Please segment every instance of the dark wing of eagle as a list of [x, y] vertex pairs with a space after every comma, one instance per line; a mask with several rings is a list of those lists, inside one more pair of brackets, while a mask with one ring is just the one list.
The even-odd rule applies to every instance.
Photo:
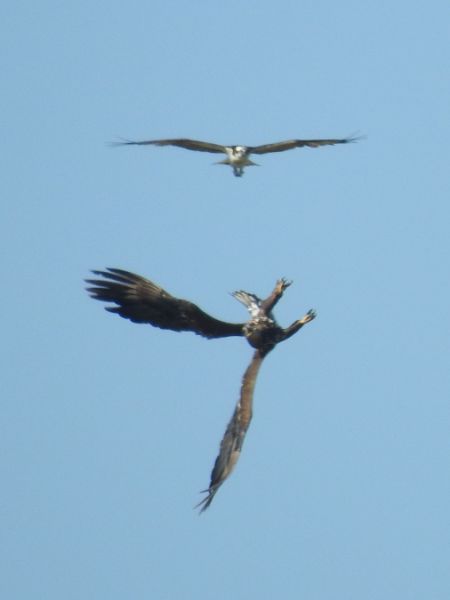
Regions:
[[252, 413], [254, 390], [258, 372], [264, 358], [264, 355], [257, 350], [254, 354], [252, 360], [243, 377], [240, 396], [232, 417], [228, 424], [220, 446], [219, 454], [216, 459], [211, 475], [210, 485], [208, 489], [203, 491], [208, 495], [194, 508], [201, 507], [200, 513], [208, 508], [220, 486], [228, 478], [239, 459], [246, 433], [250, 424]]
[[115, 313], [136, 323], [148, 323], [159, 328], [177, 331], [191, 331], [207, 338], [218, 338], [232, 336], [243, 336], [243, 324], [229, 323], [213, 318], [191, 302], [176, 298], [154, 283], [138, 275], [117, 268], [109, 268], [105, 271], [93, 271], [94, 274], [103, 278], [85, 280], [90, 285], [87, 289], [92, 298], [117, 304], [115, 307], [106, 307], [107, 311]]
[[359, 137], [348, 137], [350, 138], [334, 139], [323, 139], [301, 140], [290, 140], [247, 148], [250, 154], [261, 154], [284, 151], [300, 147], [307, 147], [314, 148], [322, 146], [331, 145], [351, 143], [357, 141]]
[[189, 139], [181, 138], [179, 139], [173, 139], [153, 140], [141, 141], [125, 140], [121, 142], [114, 143], [113, 145], [142, 145], [171, 146], [179, 147], [190, 150], [214, 153], [225, 153], [225, 147], [222, 145]]

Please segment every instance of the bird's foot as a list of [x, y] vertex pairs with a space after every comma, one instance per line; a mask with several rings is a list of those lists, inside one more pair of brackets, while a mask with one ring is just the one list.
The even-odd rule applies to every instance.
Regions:
[[302, 325], [309, 323], [311, 321], [316, 318], [317, 314], [315, 310], [314, 309], [310, 309], [304, 316], [300, 321]]
[[286, 289], [292, 284], [292, 281], [290, 281], [285, 278], [282, 278], [277, 281], [275, 288], [275, 292], [276, 294], [281, 296], [285, 290]]

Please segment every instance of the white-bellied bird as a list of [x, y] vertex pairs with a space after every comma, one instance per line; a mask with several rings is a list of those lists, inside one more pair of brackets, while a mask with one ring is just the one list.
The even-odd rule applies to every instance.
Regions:
[[250, 159], [250, 155], [257, 155], [284, 151], [302, 147], [316, 148], [322, 146], [352, 143], [357, 141], [360, 137], [354, 137], [331, 139], [310, 139], [308, 140], [296, 139], [254, 146], [236, 145], [224, 145], [184, 138], [152, 140], [135, 141], [133, 140], [125, 140], [118, 142], [113, 142], [112, 145], [140, 145], [173, 146], [190, 150], [221, 154], [225, 154], [227, 158], [215, 164], [222, 164], [231, 166], [235, 176], [240, 177], [243, 175], [245, 166], [259, 166]]

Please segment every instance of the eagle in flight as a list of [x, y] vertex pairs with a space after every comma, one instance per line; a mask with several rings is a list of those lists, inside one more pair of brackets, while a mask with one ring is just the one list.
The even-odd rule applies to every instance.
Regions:
[[232, 145], [228, 146], [202, 141], [183, 138], [154, 140], [135, 141], [131, 140], [124, 140], [120, 142], [115, 142], [111, 145], [140, 145], [173, 146], [180, 147], [185, 149], [226, 155], [225, 159], [217, 163], [231, 166], [236, 177], [241, 177], [244, 172], [244, 168], [248, 166], [260, 166], [248, 158], [253, 154], [257, 155], [269, 153], [280, 152], [300, 147], [307, 147], [314, 148], [328, 145], [345, 144], [354, 142], [361, 138], [352, 136], [352, 137], [337, 139], [312, 139], [306, 140], [296, 139], [272, 143], [256, 146]]
[[251, 422], [254, 388], [260, 367], [265, 357], [279, 343], [289, 338], [316, 317], [315, 310], [309, 310], [302, 318], [295, 321], [287, 328], [283, 328], [278, 325], [272, 313], [274, 307], [291, 283], [284, 278], [277, 281], [273, 290], [267, 298], [262, 300], [255, 295], [244, 291], [233, 292], [233, 296], [247, 307], [251, 318], [243, 323], [230, 323], [219, 320], [207, 314], [192, 302], [174, 297], [162, 288], [144, 277], [116, 268], [109, 268], [104, 271], [93, 271], [94, 275], [100, 278], [85, 280], [90, 285], [87, 289], [92, 298], [117, 305], [105, 307], [107, 311], [115, 313], [136, 323], [147, 323], [153, 326], [174, 331], [190, 331], [209, 339], [236, 336], [245, 337], [254, 350], [254, 354], [243, 376], [239, 398], [220, 445], [220, 449], [212, 470], [209, 487], [203, 492], [208, 495], [197, 505], [202, 513], [211, 503], [218, 489], [231, 473], [239, 458], [247, 430]]

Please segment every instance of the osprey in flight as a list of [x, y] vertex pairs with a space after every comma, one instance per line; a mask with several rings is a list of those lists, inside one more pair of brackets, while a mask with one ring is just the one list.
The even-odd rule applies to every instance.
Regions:
[[174, 331], [191, 331], [208, 339], [232, 336], [243, 336], [255, 350], [251, 361], [243, 376], [239, 398], [220, 445], [220, 449], [213, 468], [208, 489], [203, 491], [208, 495], [198, 504], [202, 512], [210, 505], [218, 489], [231, 473], [239, 458], [246, 433], [252, 417], [253, 393], [259, 369], [266, 355], [279, 343], [291, 337], [307, 323], [314, 319], [316, 315], [313, 310], [308, 311], [301, 319], [295, 321], [287, 328], [280, 327], [271, 312], [291, 282], [284, 279], [278, 280], [271, 294], [264, 300], [259, 299], [256, 295], [243, 291], [234, 292], [233, 296], [245, 305], [250, 314], [250, 319], [244, 323], [230, 323], [219, 320], [207, 314], [192, 302], [176, 298], [154, 283], [138, 275], [117, 268], [109, 268], [105, 271], [92, 271], [99, 279], [89, 279], [85, 281], [91, 286], [87, 290], [92, 298], [118, 305], [109, 306], [105, 309], [137, 323], [147, 323], [153, 326]]
[[240, 177], [243, 175], [245, 166], [259, 166], [248, 158], [252, 154], [262, 154], [285, 151], [300, 147], [306, 147], [315, 148], [321, 146], [341, 144], [345, 144], [357, 141], [359, 137], [350, 137], [339, 139], [317, 139], [303, 140], [297, 139], [284, 141], [256, 146], [248, 146], [238, 145], [226, 146], [213, 143], [182, 138], [178, 139], [168, 139], [139, 141], [127, 140], [113, 143], [113, 145], [145, 145], [168, 146], [175, 146], [190, 150], [213, 153], [226, 154], [227, 158], [217, 163], [231, 166], [235, 176]]

